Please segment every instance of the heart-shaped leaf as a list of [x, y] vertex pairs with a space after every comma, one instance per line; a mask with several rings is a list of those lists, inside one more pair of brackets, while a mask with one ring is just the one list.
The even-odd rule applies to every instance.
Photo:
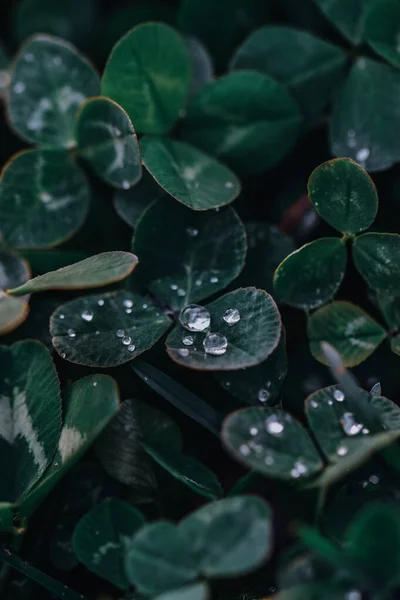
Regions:
[[117, 190], [113, 200], [115, 209], [117, 213], [130, 227], [135, 228], [140, 216], [147, 207], [154, 201], [160, 198], [166, 197], [165, 191], [159, 186], [151, 175], [144, 169], [141, 180], [128, 190]]
[[13, 128], [24, 140], [33, 143], [50, 145], [63, 148], [69, 148], [75, 145], [74, 131], [76, 110], [89, 97], [98, 95], [100, 90], [99, 79], [91, 64], [78, 53], [73, 46], [60, 39], [45, 35], [36, 35], [25, 43], [15, 61], [11, 76], [9, 103], [8, 109], [10, 121]]
[[49, 352], [43, 345], [35, 341], [23, 341], [8, 347], [0, 345], [0, 360], [2, 371], [0, 382], [0, 410], [2, 417], [0, 421], [0, 456], [2, 477], [0, 484], [0, 497], [3, 502], [16, 502], [22, 499], [39, 479], [49, 465], [56, 449], [61, 427], [61, 408], [59, 384], [56, 371]]
[[286, 480], [301, 479], [309, 477], [321, 470], [323, 465], [316, 448], [305, 428], [296, 420], [280, 409], [252, 407], [240, 410], [230, 415], [225, 419], [222, 430], [222, 440], [226, 448], [240, 462], [249, 468], [256, 470], [269, 477]]
[[347, 259], [346, 247], [343, 241], [338, 238], [322, 238], [305, 245], [288, 256], [278, 267], [274, 275], [274, 287], [278, 300], [300, 309], [307, 310], [317, 307], [327, 302], [334, 296], [341, 284], [345, 271]]
[[338, 351], [342, 358], [344, 366], [351, 367], [358, 365], [371, 355], [376, 349], [386, 336], [385, 330], [373, 319], [359, 307], [348, 302], [337, 301], [319, 309], [308, 319], [308, 335], [311, 351], [314, 357], [324, 364], [328, 363], [321, 347], [321, 342], [328, 342]]
[[321, 115], [335, 88], [340, 82], [345, 61], [345, 54], [337, 47], [312, 35], [304, 30], [278, 26], [267, 26], [256, 30], [249, 36], [237, 50], [231, 61], [231, 70], [250, 69], [270, 76], [287, 86], [293, 97], [298, 102], [306, 122], [311, 125]]
[[360, 43], [363, 38], [365, 9], [370, 0], [315, 0], [317, 4], [323, 13], [348, 41], [352, 42], [356, 45]]
[[119, 188], [128, 189], [140, 180], [142, 170], [138, 144], [136, 134], [130, 119], [127, 114], [116, 102], [104, 97], [98, 97], [86, 101], [80, 109], [77, 117], [76, 136], [80, 155], [88, 161], [97, 175], [107, 183]]
[[29, 517], [66, 473], [82, 456], [118, 410], [119, 406], [119, 392], [115, 380], [106, 375], [93, 375], [79, 380], [74, 383], [66, 390], [65, 399], [65, 416], [58, 442], [58, 446], [52, 462], [44, 476], [27, 495], [19, 510], [20, 515]]
[[129, 588], [129, 582], [126, 576], [124, 566], [124, 555], [126, 544], [143, 524], [144, 519], [141, 513], [135, 508], [124, 502], [110, 498], [98, 504], [80, 520], [74, 532], [73, 539], [73, 547], [78, 560], [84, 564], [90, 570], [119, 588], [124, 589]]
[[152, 304], [141, 297], [121, 290], [117, 292], [77, 298], [59, 307], [51, 317], [50, 330], [54, 347], [61, 356], [72, 362], [99, 367], [117, 366], [131, 360], [155, 344], [158, 339], [166, 332], [170, 324], [169, 318], [158, 312]]
[[260, 498], [253, 496], [236, 496], [208, 504], [191, 514], [180, 522], [179, 529], [191, 540], [192, 552], [196, 558], [199, 572], [206, 577], [215, 578], [236, 577], [247, 573], [259, 567], [271, 553], [272, 543], [271, 513], [268, 505]]
[[10, 297], [3, 291], [15, 286], [23, 284], [29, 279], [30, 275], [29, 265], [19, 256], [10, 250], [2, 249], [0, 252], [0, 335], [4, 335], [19, 326], [25, 319], [29, 312], [29, 308], [26, 299], [23, 298], [19, 299]]
[[132, 29], [115, 45], [106, 65], [102, 80], [102, 93], [116, 101], [126, 110], [138, 132], [151, 133], [163, 133], [171, 129], [185, 103], [190, 83], [190, 60], [184, 41], [174, 29], [162, 23], [145, 23]]
[[[155, 202], [144, 212], [137, 225], [133, 239], [133, 251], [140, 256], [140, 265], [135, 274], [135, 278], [145, 290], [149, 291], [174, 310], [178, 310], [191, 303], [197, 302], [225, 288], [239, 273], [243, 266], [246, 252], [246, 239], [244, 227], [235, 211], [228, 206], [217, 213], [205, 212], [195, 212], [170, 199], [163, 199]], [[158, 251], [160, 247], [164, 248], [162, 254]]]
[[371, 288], [381, 293], [388, 294], [395, 296], [400, 296], [400, 235], [396, 234], [382, 233], [368, 233], [357, 237], [353, 244], [353, 256], [356, 267]]
[[209, 590], [206, 583], [202, 582], [169, 591], [164, 593], [157, 596], [154, 600], [207, 600], [209, 596]]
[[94, 288], [120, 281], [129, 275], [137, 265], [138, 261], [137, 257], [131, 253], [120, 251], [111, 251], [102, 253], [88, 258], [73, 264], [30, 280], [20, 286], [8, 291], [12, 295], [17, 296], [54, 289], [60, 289], [65, 290]]
[[345, 158], [327, 161], [315, 169], [308, 180], [308, 191], [309, 197], [321, 217], [333, 227], [343, 233], [357, 234], [368, 228], [375, 219], [378, 207], [378, 197], [374, 183], [365, 170], [352, 160]]
[[398, 41], [400, 34], [400, 7], [397, 1], [391, 0], [376, 0], [370, 2], [366, 11], [364, 24], [365, 30], [365, 39], [374, 50], [378, 54], [388, 61], [395, 67], [400, 67], [400, 54], [398, 46]]
[[[396, 99], [400, 91], [400, 73], [390, 66], [361, 56], [355, 63], [345, 84], [338, 94], [334, 107], [331, 121], [330, 134], [332, 153], [336, 156], [348, 156], [358, 162], [369, 171], [380, 171], [388, 168], [400, 160], [400, 150], [398, 144], [398, 138], [400, 134], [400, 107]], [[374, 117], [378, 113], [380, 117], [377, 121]]]
[[176, 362], [182, 365], [193, 369], [218, 371], [235, 370], [256, 365], [264, 361], [274, 350], [278, 345], [281, 334], [281, 321], [279, 312], [271, 296], [264, 291], [253, 288], [242, 288], [224, 295], [205, 307], [210, 315], [211, 327], [210, 331], [192, 332], [189, 341], [187, 337], [188, 331], [179, 325], [169, 335], [166, 342], [168, 355]]
[[301, 115], [297, 105], [284, 86], [269, 76], [251, 71], [238, 71], [222, 77], [204, 87], [188, 107], [185, 122], [184, 135], [189, 142], [226, 161], [239, 170], [252, 173], [263, 171], [273, 166], [285, 156], [296, 142], [301, 124]]
[[240, 183], [232, 171], [219, 162], [191, 145], [166, 138], [145, 136], [141, 141], [142, 160], [146, 168], [162, 188], [180, 202], [195, 210], [206, 210], [223, 206], [233, 201], [238, 195], [240, 191]]
[[55, 246], [73, 235], [81, 226], [87, 214], [89, 206], [90, 192], [85, 176], [81, 170], [63, 150], [31, 150], [14, 155], [3, 170], [0, 182], [0, 230], [5, 241], [12, 246], [24, 248]]

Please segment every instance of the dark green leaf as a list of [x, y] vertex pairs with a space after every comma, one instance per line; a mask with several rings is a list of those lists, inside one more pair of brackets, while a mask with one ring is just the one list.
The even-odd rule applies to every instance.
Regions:
[[235, 211], [229, 207], [222, 209], [217, 213], [211, 212], [195, 212], [170, 199], [162, 199], [153, 203], [143, 214], [137, 224], [133, 240], [133, 249], [140, 257], [140, 265], [135, 274], [135, 280], [174, 310], [178, 310], [191, 303], [199, 301], [225, 288], [239, 273], [243, 266], [246, 252], [246, 239], [244, 227]]
[[332, 153], [337, 156], [348, 156], [358, 162], [369, 171], [380, 171], [388, 168], [400, 160], [400, 149], [398, 143], [400, 132], [400, 106], [396, 99], [400, 93], [400, 73], [391, 67], [367, 58], [360, 57], [355, 63], [345, 84], [338, 94], [333, 110], [330, 133]]
[[141, 176], [142, 170], [137, 137], [133, 126], [126, 112], [116, 103], [108, 98], [98, 97], [86, 101], [81, 107], [77, 116], [76, 135], [80, 155], [88, 161], [97, 175], [107, 183], [118, 188], [128, 189], [138, 182]]
[[74, 129], [75, 125], [75, 114], [80, 105], [89, 97], [99, 95], [99, 79], [91, 64], [77, 52], [74, 47], [62, 40], [44, 35], [37, 35], [29, 40], [21, 49], [14, 64], [11, 77], [9, 104], [9, 116], [13, 129], [25, 140], [32, 143], [45, 144], [69, 149], [75, 145]]
[[295, 480], [309, 477], [321, 470], [323, 465], [318, 453], [307, 431], [299, 422], [280, 409], [252, 407], [240, 410], [230, 415], [225, 419], [222, 430], [222, 440], [225, 446], [239, 462], [250, 468], [260, 472], [269, 477], [287, 480]]
[[348, 302], [337, 301], [319, 309], [308, 320], [308, 334], [311, 352], [315, 358], [324, 364], [328, 364], [321, 347], [321, 342], [328, 342], [339, 352], [346, 367], [353, 367], [361, 363], [371, 355], [386, 336], [385, 330], [373, 319], [359, 307]]
[[307, 310], [317, 307], [329, 301], [336, 293], [343, 279], [347, 260], [346, 248], [344, 242], [338, 238], [321, 238], [302, 247], [291, 254], [279, 265], [274, 275], [274, 287], [278, 300], [300, 309]]
[[381, 293], [388, 294], [395, 296], [400, 296], [400, 235], [396, 234], [381, 233], [367, 233], [356, 238], [353, 245], [353, 256], [356, 267], [371, 288]]
[[193, 37], [186, 37], [185, 41], [191, 61], [192, 73], [189, 95], [194, 96], [214, 77], [214, 70], [212, 60], [207, 50], [197, 38]]
[[117, 366], [131, 360], [154, 345], [170, 326], [170, 320], [159, 312], [149, 301], [145, 302], [143, 298], [121, 290], [117, 292], [77, 298], [59, 307], [52, 316], [50, 324], [53, 345], [61, 356], [72, 362], [99, 367]]
[[61, 249], [23, 249], [20, 253], [23, 258], [27, 260], [33, 272], [40, 274], [59, 269], [90, 257], [88, 253], [84, 251]]
[[30, 272], [29, 265], [15, 253], [10, 250], [2, 249], [0, 252], [0, 335], [3, 335], [13, 330], [24, 321], [28, 314], [29, 310], [26, 299], [20, 299], [12, 298], [3, 292], [11, 287], [17, 286], [26, 282], [30, 276]]
[[389, 328], [396, 330], [400, 327], [400, 298], [389, 295], [381, 294], [377, 294], [377, 299], [378, 305]]
[[102, 80], [102, 93], [116, 101], [126, 110], [138, 132], [153, 133], [163, 133], [171, 129], [185, 103], [190, 83], [190, 61], [187, 49], [183, 40], [173, 28], [161, 23], [145, 23], [134, 28], [123, 37], [115, 46], [106, 65]]
[[127, 542], [144, 523], [144, 518], [138, 510], [125, 503], [115, 499], [107, 499], [97, 505], [80, 520], [74, 532], [73, 541], [74, 551], [77, 557], [87, 568], [121, 589], [129, 588], [129, 582], [126, 576], [124, 566], [124, 553]]
[[0, 184], [0, 227], [3, 238], [11, 246], [25, 248], [55, 246], [73, 235], [81, 226], [88, 212], [90, 196], [90, 191], [83, 172], [64, 151], [55, 150], [31, 150], [14, 155], [4, 168]]
[[204, 87], [188, 107], [184, 132], [185, 138], [195, 145], [231, 164], [238, 170], [251, 173], [263, 171], [273, 166], [283, 158], [293, 146], [297, 138], [301, 121], [300, 112], [296, 103], [287, 91], [285, 87], [267, 75], [249, 71], [238, 71], [220, 78]]
[[376, 189], [372, 180], [364, 170], [358, 164], [346, 158], [327, 161], [315, 169], [308, 180], [308, 194], [319, 215], [333, 227], [343, 233], [357, 234], [368, 228], [375, 219], [378, 208], [378, 198]]
[[259, 567], [271, 553], [272, 545], [271, 515], [269, 507], [262, 499], [254, 496], [236, 496], [208, 504], [186, 517], [179, 525], [179, 531], [183, 532], [191, 541], [192, 551], [196, 559], [200, 573], [208, 578], [215, 578], [236, 577], [247, 573]]
[[144, 526], [126, 546], [126, 558], [125, 562], [126, 574], [131, 584], [134, 584], [138, 592], [147, 596], [152, 596], [184, 585], [193, 582], [197, 577], [199, 569], [197, 562], [191, 551], [191, 541], [183, 531], [166, 521], [158, 521]]
[[50, 464], [57, 446], [61, 425], [61, 408], [59, 384], [56, 371], [49, 352], [43, 345], [35, 341], [23, 341], [8, 347], [0, 345], [0, 361], [2, 372], [0, 383], [0, 456], [1, 466], [0, 497], [3, 502], [15, 502], [21, 500], [39, 479]]
[[202, 582], [188, 586], [182, 587], [178, 589], [166, 592], [162, 594], [157, 596], [154, 600], [206, 600], [209, 596], [209, 591], [206, 583]]
[[166, 138], [145, 136], [141, 141], [141, 149], [143, 162], [146, 168], [162, 188], [180, 202], [195, 210], [206, 210], [223, 206], [233, 201], [238, 195], [240, 191], [240, 183], [232, 171], [221, 163], [191, 145]]
[[232, 59], [231, 69], [251, 69], [273, 77], [288, 87], [294, 98], [298, 102], [306, 122], [312, 124], [322, 113], [336, 87], [340, 82], [346, 58], [345, 54], [337, 47], [314, 36], [306, 31], [282, 26], [267, 26], [254, 31], [237, 50]]
[[[210, 314], [211, 320], [211, 331], [193, 332], [193, 342], [189, 345], [184, 344], [183, 337], [189, 332], [180, 325], [171, 332], [167, 339], [167, 352], [174, 361], [182, 365], [193, 369], [217, 371], [235, 370], [256, 365], [264, 361], [274, 350], [278, 345], [281, 334], [281, 321], [279, 312], [271, 296], [264, 291], [254, 288], [242, 288], [224, 295], [206, 307]], [[237, 309], [240, 320], [230, 323], [226, 320], [227, 314], [232, 309]]]
[[370, 2], [365, 17], [364, 28], [365, 26], [365, 36], [366, 40], [375, 51], [395, 67], [400, 67], [400, 54], [398, 46], [398, 42], [400, 33], [400, 6], [398, 2], [394, 0], [376, 0]]
[[137, 257], [131, 253], [119, 251], [105, 252], [88, 258], [81, 261], [55, 271], [41, 275], [16, 288], [10, 290], [9, 293], [16, 296], [54, 289], [63, 289], [61, 290], [95, 288], [116, 282], [128, 276], [133, 270], [138, 262]]
[[325, 15], [342, 34], [348, 40], [356, 45], [362, 41], [364, 26], [365, 9], [371, 0], [314, 0]]
[[119, 216], [132, 228], [136, 227], [137, 222], [142, 213], [153, 201], [166, 196], [165, 192], [156, 182], [148, 172], [144, 170], [140, 181], [128, 190], [117, 190], [114, 196], [114, 207]]

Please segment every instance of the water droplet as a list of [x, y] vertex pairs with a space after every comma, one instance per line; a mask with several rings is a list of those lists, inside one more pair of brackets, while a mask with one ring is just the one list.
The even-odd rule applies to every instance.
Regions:
[[125, 334], [126, 333], [122, 330], [117, 330], [116, 335], [119, 338], [123, 338]]
[[176, 291], [178, 288], [179, 287], [175, 284], [171, 284], [170, 286], [171, 290]]
[[198, 332], [205, 331], [210, 325], [211, 318], [208, 309], [202, 306], [193, 304], [182, 309], [180, 313], [179, 318], [181, 325], [190, 331], [196, 331]]
[[282, 433], [284, 429], [284, 424], [280, 421], [276, 415], [271, 415], [265, 422], [265, 426], [268, 433], [276, 435]]
[[99, 383], [95, 381], [94, 383], [93, 381], [93, 387], [96, 387], [98, 384]]
[[122, 344], [126, 346], [130, 345], [132, 340], [130, 336], [124, 336], [122, 339]]
[[356, 157], [357, 161], [361, 162], [361, 163], [367, 160], [370, 154], [370, 150], [367, 148], [366, 147], [359, 149], [356, 153]]
[[381, 384], [382, 383], [378, 382], [371, 388], [370, 393], [371, 395], [375, 397], [381, 396], [382, 393]]
[[148, 304], [147, 303], [143, 303], [142, 307], [143, 309], [147, 309], [148, 308]]
[[377, 485], [379, 482], [380, 481], [379, 476], [375, 475], [371, 475], [369, 478], [369, 482], [375, 485]]
[[238, 309], [236, 308], [229, 308], [231, 309], [227, 309], [223, 316], [223, 320], [230, 325], [237, 324], [240, 320], [240, 313]]
[[186, 230], [187, 234], [191, 237], [196, 237], [198, 234], [198, 229], [197, 229], [193, 227], [188, 227]]
[[317, 408], [319, 407], [319, 403], [317, 401], [312, 399], [311, 401], [310, 399], [310, 406], [313, 408]]
[[104, 306], [104, 301], [103, 299], [99, 299], [97, 303], [99, 307], [100, 306]]
[[268, 390], [264, 388], [261, 388], [258, 392], [258, 400], [263, 403], [267, 402], [270, 396], [270, 394]]
[[203, 341], [203, 345], [206, 353], [211, 355], [218, 356], [223, 354], [227, 351], [228, 343], [226, 337], [221, 334], [217, 333], [208, 333]]
[[136, 348], [135, 344], [130, 344], [128, 347], [128, 351], [130, 352], [134, 352]]
[[251, 427], [249, 431], [250, 433], [250, 435], [255, 436], [258, 434], [258, 429], [255, 427]]
[[186, 295], [186, 291], [182, 288], [178, 288], [177, 293], [178, 296], [180, 297], [184, 297]]
[[24, 92], [25, 90], [25, 84], [22, 82], [18, 82], [14, 85], [13, 90], [16, 94], [20, 94]]
[[70, 328], [71, 329], [68, 329], [67, 333], [70, 338], [74, 338], [76, 335], [76, 333], [74, 329]]
[[62, 62], [62, 58], [59, 56], [54, 56], [53, 59], [53, 64], [56, 66], [61, 66], [63, 61]]
[[268, 455], [267, 455], [264, 460], [265, 464], [269, 466], [272, 466], [270, 465], [274, 464], [274, 458], [272, 456]]
[[197, 279], [195, 282], [195, 285], [198, 287], [202, 285], [202, 281], [201, 279]]
[[65, 315], [64, 314], [60, 314], [59, 317], [60, 319], [64, 319], [65, 317]]
[[332, 406], [333, 405], [333, 401], [330, 399], [328, 399], [328, 402], [327, 402], [329, 406]]
[[34, 55], [31, 53], [26, 53], [24, 56], [24, 60], [29, 63], [35, 62], [34, 61]]
[[127, 308], [125, 312], [127, 313], [125, 314], [131, 314], [133, 310], [132, 308]]
[[44, 203], [46, 204], [52, 200], [52, 195], [49, 193], [44, 191], [40, 193], [40, 200]]
[[225, 188], [230, 189], [232, 189], [234, 187], [234, 183], [231, 181], [226, 181], [224, 185], [225, 185]]
[[126, 308], [132, 308], [134, 303], [133, 302], [132, 300], [127, 298], [123, 300], [123, 306]]
[[95, 335], [99, 335], [100, 333], [99, 329], [98, 331], [97, 329], [95, 332]]
[[338, 456], [344, 457], [343, 456], [347, 455], [348, 451], [348, 448], [345, 446], [343, 445], [338, 447], [336, 452]]
[[178, 349], [178, 354], [183, 357], [187, 357], [189, 354], [189, 350], [186, 348], [182, 348]]
[[307, 471], [307, 466], [301, 461], [299, 460], [295, 462], [294, 466], [291, 471], [291, 476], [294, 478], [298, 478], [305, 474]]
[[363, 429], [363, 425], [356, 422], [354, 414], [350, 412], [345, 412], [340, 420], [343, 429], [347, 436], [352, 436], [357, 435]]
[[66, 353], [61, 353], [61, 356], [64, 360], [66, 357]]
[[87, 310], [86, 310], [81, 313], [81, 317], [84, 321], [88, 322], [92, 321], [94, 317], [93, 313]]
[[360, 591], [358, 590], [352, 590], [348, 592], [347, 592], [345, 596], [345, 600], [362, 600], [362, 595]]
[[213, 275], [210, 279], [210, 283], [218, 283], [218, 277], [214, 276]]
[[189, 335], [184, 335], [182, 339], [183, 344], [189, 346], [193, 344], [194, 343], [194, 339], [193, 336]]
[[122, 185], [123, 189], [127, 190], [128, 189], [130, 188], [130, 184], [129, 181], [125, 180]]
[[339, 402], [340, 402], [344, 401], [345, 397], [344, 393], [340, 390], [335, 390], [333, 394], [334, 399]]
[[250, 450], [248, 446], [246, 444], [242, 444], [239, 449], [241, 454], [245, 456], [248, 456], [250, 454]]
[[363, 434], [366, 435], [370, 433], [369, 429], [367, 428], [363, 428], [362, 431]]
[[226, 387], [230, 387], [231, 386], [231, 382], [230, 381], [226, 381], [225, 384]]

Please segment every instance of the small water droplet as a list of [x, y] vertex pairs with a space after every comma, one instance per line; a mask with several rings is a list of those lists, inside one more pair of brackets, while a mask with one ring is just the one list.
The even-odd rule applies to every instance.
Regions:
[[261, 388], [258, 392], [258, 400], [263, 403], [267, 402], [270, 396], [270, 392], [266, 389], [265, 388]]
[[264, 460], [265, 464], [269, 466], [273, 465], [274, 463], [274, 459], [271, 455], [267, 455]]
[[178, 288], [177, 293], [178, 296], [180, 297], [184, 297], [186, 295], [186, 291], [182, 288]]
[[53, 64], [56, 66], [61, 66], [62, 64], [62, 58], [59, 56], [54, 56], [53, 59]]
[[201, 279], [197, 279], [195, 282], [195, 285], [198, 287], [202, 285], [202, 281]]
[[360, 591], [358, 590], [352, 590], [348, 592], [347, 592], [345, 596], [345, 600], [362, 600], [362, 595]]
[[178, 349], [178, 354], [183, 357], [187, 357], [189, 354], [189, 350], [186, 348], [182, 348]]
[[228, 343], [226, 337], [221, 334], [217, 333], [208, 333], [203, 341], [203, 346], [206, 353], [214, 356], [218, 356], [223, 354], [227, 351]]
[[99, 335], [100, 333], [99, 329], [98, 331], [97, 329], [95, 332], [95, 335]]
[[52, 195], [49, 193], [44, 191], [40, 193], [40, 200], [44, 203], [46, 204], [52, 200]]
[[179, 320], [182, 326], [190, 331], [194, 331], [198, 332], [205, 331], [210, 325], [211, 318], [208, 309], [202, 306], [193, 304], [182, 309], [179, 316]]
[[363, 428], [362, 431], [363, 434], [366, 435], [370, 433], [369, 429], [367, 428]]
[[130, 336], [124, 336], [122, 339], [122, 344], [126, 346], [130, 345], [132, 340]]
[[343, 429], [346, 435], [350, 436], [354, 436], [358, 434], [363, 428], [362, 424], [356, 422], [354, 414], [351, 412], [345, 412], [340, 420]]
[[65, 315], [64, 314], [60, 314], [59, 317], [60, 319], [64, 319], [65, 317]]
[[340, 402], [344, 401], [345, 397], [344, 393], [340, 390], [335, 390], [333, 394], [334, 399], [339, 402]]
[[67, 333], [70, 338], [74, 338], [76, 335], [76, 333], [74, 329], [70, 328], [71, 329], [68, 329]]
[[24, 60], [29, 63], [35, 62], [34, 61], [34, 55], [31, 53], [26, 53], [24, 56]]
[[94, 383], [93, 381], [93, 387], [96, 387], [98, 384], [99, 383], [95, 381]]
[[123, 300], [123, 306], [126, 308], [132, 308], [134, 303], [133, 302], [132, 300], [127, 298]]
[[179, 287], [175, 284], [171, 284], [170, 286], [171, 290], [176, 291], [178, 288]]
[[319, 403], [315, 400], [311, 399], [313, 400], [310, 400], [310, 406], [315, 409], [319, 407]]
[[277, 435], [283, 432], [284, 428], [284, 424], [280, 421], [276, 415], [271, 415], [265, 422], [266, 431], [271, 434], [276, 435]]
[[250, 454], [250, 450], [248, 446], [246, 444], [242, 444], [239, 449], [241, 454], [244, 456], [248, 456]]
[[130, 344], [128, 347], [128, 351], [130, 352], [134, 352], [136, 348], [135, 344]]
[[361, 162], [361, 163], [367, 160], [370, 154], [370, 150], [367, 148], [366, 147], [359, 149], [356, 153], [356, 157], [357, 161]]
[[348, 451], [348, 448], [345, 446], [343, 445], [338, 447], [336, 452], [338, 456], [344, 457], [343, 456], [347, 455]]
[[218, 283], [218, 277], [214, 276], [213, 275], [210, 279], [210, 283], [214, 283], [212, 284]]
[[250, 435], [255, 436], [258, 434], [258, 429], [255, 427], [251, 427], [249, 431], [250, 433]]
[[92, 321], [94, 317], [93, 313], [87, 310], [86, 310], [81, 313], [81, 317], [84, 321], [88, 322]]
[[128, 189], [130, 188], [130, 184], [129, 181], [125, 180], [122, 185], [123, 189], [127, 190]]
[[197, 229], [193, 227], [188, 227], [186, 230], [187, 234], [191, 237], [196, 237], [198, 234], [198, 229]]
[[16, 94], [20, 94], [24, 92], [25, 90], [25, 84], [22, 82], [18, 82], [14, 85], [13, 90]]
[[371, 475], [369, 478], [369, 482], [375, 485], [377, 485], [379, 483], [380, 479], [378, 475]]
[[133, 310], [132, 308], [128, 308], [125, 310], [126, 314], [130, 314], [134, 311]]
[[123, 338], [125, 334], [126, 333], [122, 330], [117, 330], [116, 335], [119, 338]]
[[328, 399], [328, 402], [327, 402], [329, 406], [332, 406], [333, 405], [333, 401], [330, 399]]
[[142, 307], [143, 309], [147, 309], [148, 308], [148, 304], [147, 303], [143, 303]]
[[100, 306], [104, 306], [104, 301], [103, 299], [99, 299], [97, 303], [99, 307]]
[[291, 476], [294, 478], [298, 478], [307, 473], [307, 466], [301, 461], [299, 460], [295, 462], [294, 466], [291, 471]]
[[64, 360], [66, 357], [66, 353], [61, 353], [61, 356]]
[[226, 181], [224, 185], [225, 185], [225, 188], [230, 189], [232, 189], [234, 187], [234, 183], [231, 181]]
[[230, 325], [237, 324], [240, 320], [240, 313], [238, 309], [236, 308], [231, 308], [226, 310], [223, 316], [223, 320]]
[[182, 339], [183, 344], [188, 346], [193, 345], [194, 341], [194, 340], [193, 336], [189, 335], [184, 335]]

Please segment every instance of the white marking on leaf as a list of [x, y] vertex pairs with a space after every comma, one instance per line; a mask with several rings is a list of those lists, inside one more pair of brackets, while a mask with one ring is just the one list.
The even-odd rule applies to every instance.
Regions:
[[45, 125], [45, 114], [52, 109], [53, 106], [51, 101], [47, 98], [41, 98], [36, 109], [32, 113], [30, 117], [27, 122], [27, 129], [35, 131], [39, 131], [43, 129]]
[[59, 441], [58, 450], [61, 456], [62, 463], [63, 463], [76, 453], [80, 449], [83, 444], [85, 440], [85, 436], [77, 429], [73, 427], [64, 427], [62, 430]]
[[74, 106], [77, 108], [85, 101], [86, 97], [81, 93], [74, 90], [69, 86], [65, 86], [60, 89], [57, 95], [57, 102], [61, 112], [66, 113]]
[[27, 443], [30, 454], [32, 454], [34, 461], [37, 466], [39, 471], [43, 472], [47, 465], [47, 459], [42, 445], [39, 441], [38, 437], [33, 425], [26, 401], [26, 392], [22, 391], [20, 392], [18, 387], [13, 387], [13, 422], [12, 443], [19, 436], [23, 438]]
[[95, 564], [99, 564], [102, 559], [110, 550], [114, 550], [114, 549], [118, 550], [120, 548], [120, 544], [115, 542], [108, 542], [102, 546], [100, 546], [98, 550], [93, 556], [93, 563]]

